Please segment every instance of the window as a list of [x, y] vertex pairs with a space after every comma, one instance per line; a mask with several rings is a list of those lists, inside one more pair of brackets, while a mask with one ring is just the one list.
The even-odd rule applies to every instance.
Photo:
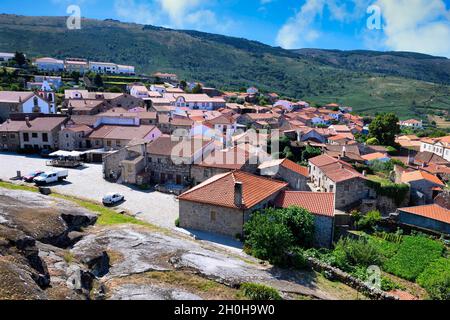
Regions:
[[43, 133], [42, 136], [43, 143], [44, 142], [48, 142], [48, 134], [47, 133]]
[[38, 138], [38, 133], [32, 133], [32, 138]]
[[29, 140], [29, 133], [23, 133], [23, 137], [24, 141], [28, 142]]
[[210, 214], [210, 221], [212, 222], [216, 222], [217, 214], [215, 211], [211, 211]]

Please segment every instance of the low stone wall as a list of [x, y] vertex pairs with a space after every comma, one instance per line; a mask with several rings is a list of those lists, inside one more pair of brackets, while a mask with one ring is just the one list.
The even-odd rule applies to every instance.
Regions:
[[330, 274], [333, 280], [337, 280], [351, 287], [367, 296], [372, 299], [379, 300], [399, 300], [399, 298], [395, 296], [378, 289], [372, 288], [362, 281], [339, 269], [328, 265], [314, 258], [308, 258], [308, 263], [311, 268], [318, 272], [326, 272]]

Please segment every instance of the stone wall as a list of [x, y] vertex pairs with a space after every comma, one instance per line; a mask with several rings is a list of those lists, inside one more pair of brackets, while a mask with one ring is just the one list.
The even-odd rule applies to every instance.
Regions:
[[336, 195], [336, 209], [344, 209], [348, 206], [358, 202], [363, 199], [369, 198], [375, 195], [375, 193], [367, 184], [365, 180], [360, 178], [353, 179], [344, 181], [337, 184], [335, 193]]
[[444, 233], [450, 236], [450, 224], [442, 222], [436, 220], [428, 219], [428, 218], [400, 211], [399, 213], [398, 222], [408, 225], [415, 226], [417, 227], [435, 231], [440, 233]]
[[298, 173], [292, 171], [282, 166], [279, 167], [278, 175], [282, 180], [289, 183], [289, 187], [294, 190], [301, 191], [310, 191], [310, 190], [307, 184], [307, 180], [308, 178]]
[[316, 259], [312, 258], [308, 258], [308, 262], [309, 266], [318, 272], [324, 272], [330, 280], [336, 280], [345, 284], [364, 294], [372, 299], [379, 300], [399, 300], [399, 298], [395, 296], [378, 289], [369, 286], [362, 281], [339, 269], [328, 265]]
[[179, 209], [180, 227], [185, 228], [210, 232], [234, 237], [238, 234], [242, 234], [244, 219], [244, 210], [214, 206], [214, 205], [203, 204], [180, 200], [179, 203]]
[[330, 248], [332, 244], [333, 240], [334, 226], [334, 218], [331, 217], [315, 215], [315, 227], [314, 242], [314, 246], [321, 248]]

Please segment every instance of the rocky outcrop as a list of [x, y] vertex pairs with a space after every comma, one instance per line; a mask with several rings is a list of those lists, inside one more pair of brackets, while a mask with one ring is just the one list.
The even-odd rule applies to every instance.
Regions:
[[89, 295], [95, 275], [91, 272], [90, 267], [70, 257], [70, 253], [64, 249], [82, 238], [81, 229], [95, 223], [97, 216], [69, 202], [29, 192], [5, 190], [0, 189], [0, 284], [0, 299], [86, 299]]

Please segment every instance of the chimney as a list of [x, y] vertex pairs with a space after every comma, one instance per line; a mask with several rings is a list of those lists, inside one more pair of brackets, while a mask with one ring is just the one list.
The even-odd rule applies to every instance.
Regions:
[[345, 158], [346, 154], [346, 146], [344, 145], [342, 149], [341, 157], [344, 158]]
[[234, 202], [236, 206], [237, 207], [239, 208], [243, 206], [244, 202], [243, 197], [243, 186], [242, 182], [237, 182], [236, 180], [234, 187]]
[[30, 127], [31, 127], [30, 119], [27, 115], [27, 117], [25, 117], [25, 121], [27, 126]]

